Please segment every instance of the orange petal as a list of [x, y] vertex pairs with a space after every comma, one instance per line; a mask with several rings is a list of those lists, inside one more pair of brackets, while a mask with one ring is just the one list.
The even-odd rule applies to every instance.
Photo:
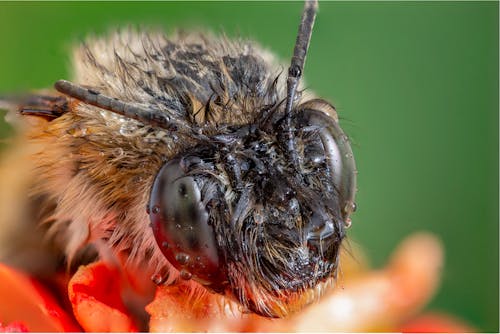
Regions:
[[25, 274], [5, 265], [0, 264], [0, 321], [5, 323], [20, 322], [26, 326], [27, 330], [37, 332], [48, 332], [79, 331], [80, 329], [74, 322], [70, 316], [61, 308], [56, 300], [46, 288], [34, 279]]
[[341, 331], [346, 332], [391, 331], [403, 320], [413, 315], [423, 307], [434, 294], [439, 282], [443, 256], [442, 246], [439, 240], [431, 234], [423, 233], [416, 233], [404, 240], [396, 250], [389, 264], [382, 270], [368, 272], [350, 281], [344, 281], [342, 285], [336, 287], [332, 293], [326, 296], [318, 303], [305, 310], [296, 316], [296, 331]]
[[92, 332], [135, 332], [138, 330], [132, 318], [128, 313], [123, 303], [121, 296], [121, 279], [119, 271], [106, 265], [104, 262], [96, 262], [85, 266], [81, 266], [71, 279], [68, 285], [68, 292], [69, 298], [73, 307], [73, 311], [76, 318], [85, 331]]
[[433, 313], [427, 313], [429, 314], [422, 315], [408, 322], [399, 328], [399, 331], [406, 333], [467, 333], [476, 332], [478, 331], [461, 320], [449, 315]]
[[220, 295], [208, 292], [197, 283], [192, 281], [188, 281], [168, 286], [161, 286], [157, 288], [155, 299], [146, 307], [146, 311], [151, 315], [150, 322], [150, 332], [235, 332], [240, 331], [242, 323], [242, 315], [236, 304]]

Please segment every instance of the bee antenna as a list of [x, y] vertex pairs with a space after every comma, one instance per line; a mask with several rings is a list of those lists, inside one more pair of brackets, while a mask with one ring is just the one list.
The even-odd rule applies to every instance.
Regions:
[[287, 135], [287, 146], [293, 162], [295, 166], [298, 166], [298, 156], [295, 149], [295, 143], [292, 129], [291, 128], [291, 112], [297, 89], [304, 68], [305, 60], [311, 37], [313, 27], [318, 7], [318, 0], [306, 0], [304, 7], [296, 41], [290, 67], [289, 66], [287, 81], [287, 93], [285, 111], [285, 131]]
[[167, 114], [161, 110], [148, 109], [107, 96], [95, 90], [89, 89], [65, 80], [58, 80], [54, 86], [56, 90], [66, 95], [79, 100], [84, 103], [98, 107], [112, 112], [141, 122], [148, 125], [165, 129], [171, 131], [176, 131], [177, 127]]

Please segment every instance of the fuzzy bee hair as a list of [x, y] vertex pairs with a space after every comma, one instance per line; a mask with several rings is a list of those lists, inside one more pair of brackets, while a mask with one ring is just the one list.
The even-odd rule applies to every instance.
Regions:
[[[30, 195], [39, 202], [37, 206], [51, 208], [42, 220], [49, 222], [51, 235], [64, 234], [64, 252], [72, 260], [83, 245], [91, 240], [106, 239], [109, 244], [130, 251], [129, 261], [143, 261], [146, 254], [157, 254], [149, 257], [154, 267], [163, 262], [148, 227], [149, 219], [145, 210], [154, 176], [165, 160], [192, 145], [192, 138], [181, 130], [172, 135], [165, 130], [143, 125], [138, 122], [96, 107], [69, 99], [63, 101], [71, 111], [49, 122], [42, 122], [29, 130], [27, 136], [34, 150], [33, 171], [35, 182]], [[194, 124], [213, 124], [211, 131], [216, 131], [217, 124], [245, 124], [255, 120], [254, 110], [277, 103], [284, 94], [283, 83], [278, 84], [279, 74], [284, 68], [275, 64], [273, 56], [252, 42], [219, 39], [200, 33], [190, 34], [180, 33], [167, 37], [162, 33], [134, 31], [130, 29], [112, 34], [106, 38], [90, 40], [74, 49], [73, 64], [75, 81], [121, 100], [131, 102], [141, 101], [142, 105], [161, 110], [179, 119], [188, 127]], [[117, 218], [121, 224], [114, 224]]]
[[[155, 238], [146, 207], [150, 209], [151, 189], [159, 171], [169, 160], [197, 158], [195, 166], [189, 171], [201, 189], [203, 206], [211, 207], [208, 220], [213, 229], [221, 261], [222, 283], [209, 289], [231, 296], [246, 308], [264, 315], [281, 317], [297, 310], [319, 297], [333, 281], [338, 264], [338, 249], [344, 235], [342, 196], [331, 180], [333, 173], [322, 155], [317, 153], [321, 127], [298, 117], [291, 121], [296, 128], [302, 127], [296, 145], [299, 167], [290, 164], [280, 135], [287, 93], [286, 67], [254, 42], [198, 33], [177, 33], [167, 37], [160, 32], [140, 32], [129, 29], [101, 38], [91, 38], [73, 51], [73, 80], [89, 92], [149, 110], [160, 112], [173, 122], [175, 128], [156, 127], [55, 92], [27, 97], [11, 112], [25, 124], [19, 154], [27, 178], [20, 193], [29, 194], [28, 198], [15, 200], [24, 205], [23, 216], [5, 217], [2, 226], [25, 226], [24, 229], [5, 228], [0, 239], [15, 238], [17, 247], [2, 247], [0, 256], [3, 261], [20, 262], [27, 269], [38, 273], [64, 265], [84, 263], [99, 258], [117, 258], [123, 267], [149, 277], [160, 277], [161, 284], [174, 284], [180, 280], [179, 272], [164, 256]], [[293, 103], [294, 110], [315, 109], [337, 122], [335, 108], [299, 87]], [[318, 221], [326, 220], [331, 224], [327, 242], [311, 240], [310, 235], [323, 228]], [[28, 236], [18, 231], [27, 229], [32, 231]]]

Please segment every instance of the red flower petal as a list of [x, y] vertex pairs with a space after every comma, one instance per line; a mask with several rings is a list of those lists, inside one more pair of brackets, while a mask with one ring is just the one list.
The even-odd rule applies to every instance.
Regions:
[[[8, 323], [17, 322], [13, 328], [21, 329], [19, 322], [20, 320], [27, 330], [37, 332], [48, 332], [79, 331], [80, 329], [73, 321], [71, 317], [61, 308], [56, 300], [47, 289], [34, 279], [27, 275], [0, 263], [0, 322]], [[2, 327], [4, 328], [10, 328], [10, 326]]]
[[68, 284], [68, 292], [69, 298], [73, 307], [73, 311], [76, 318], [85, 331], [92, 332], [137, 332], [138, 330], [124, 305], [120, 294], [121, 290], [120, 283], [121, 279], [119, 271], [106, 265], [104, 262], [97, 262], [79, 268]]
[[14, 322], [10, 324], [5, 326], [1, 323], [0, 324], [0, 333], [17, 333], [28, 332], [27, 326], [20, 322]]

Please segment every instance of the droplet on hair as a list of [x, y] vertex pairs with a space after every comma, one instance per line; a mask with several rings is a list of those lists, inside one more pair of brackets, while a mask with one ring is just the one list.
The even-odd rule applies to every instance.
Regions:
[[130, 122], [126, 122], [122, 124], [119, 130], [119, 133], [124, 136], [133, 136], [136, 130], [136, 126]]
[[113, 151], [113, 154], [117, 157], [122, 157], [120, 156], [124, 155], [124, 151], [120, 146], [119, 148], [115, 148]]
[[77, 126], [70, 128], [67, 132], [67, 133], [76, 138], [81, 138], [86, 136], [87, 134], [87, 128], [79, 126]]
[[155, 137], [147, 137], [143, 138], [144, 142], [149, 143], [155, 143], [159, 142], [159, 139]]
[[345, 205], [344, 210], [344, 212], [347, 213], [352, 213], [356, 211], [357, 207], [356, 203], [354, 202], [350, 202], [350, 201]]
[[163, 284], [166, 280], [166, 277], [158, 273], [155, 273], [151, 278], [154, 284], [159, 285]]
[[297, 199], [296, 198], [292, 198], [289, 203], [289, 209], [292, 214], [298, 214], [300, 209], [300, 205]]
[[349, 229], [352, 225], [352, 220], [350, 218], [346, 218], [348, 219], [345, 219], [344, 223], [344, 227], [347, 229]]

